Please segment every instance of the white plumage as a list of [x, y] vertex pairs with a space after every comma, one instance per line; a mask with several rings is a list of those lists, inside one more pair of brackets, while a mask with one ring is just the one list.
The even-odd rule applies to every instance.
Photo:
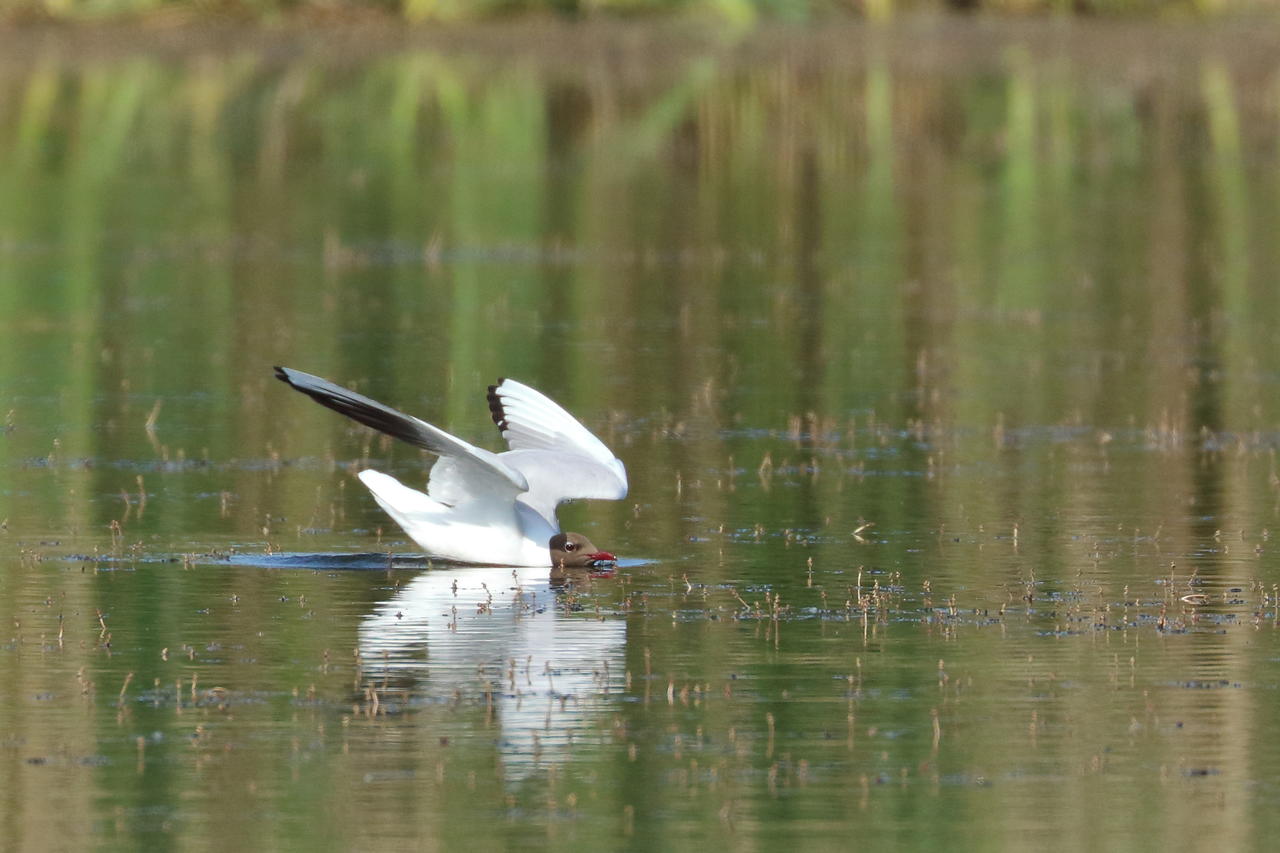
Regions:
[[316, 376], [277, 366], [276, 377], [331, 409], [440, 456], [431, 471], [426, 493], [407, 487], [388, 475], [369, 469], [358, 474], [380, 505], [429, 556], [459, 562], [536, 567], [553, 565], [548, 543], [559, 530], [555, 507], [564, 501], [589, 498], [620, 499], [627, 495], [627, 476], [622, 462], [594, 435], [554, 401], [530, 387], [506, 378], [488, 389], [490, 412], [511, 449], [497, 454], [472, 445], [432, 425]]

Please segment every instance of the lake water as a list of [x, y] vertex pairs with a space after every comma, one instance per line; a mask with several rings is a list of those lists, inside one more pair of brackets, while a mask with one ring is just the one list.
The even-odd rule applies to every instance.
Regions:
[[[427, 38], [376, 32], [8, 34], [0, 69], [0, 846], [13, 850], [494, 849], [1270, 849], [1280, 825], [1280, 541], [1280, 287], [1280, 46], [1262, 28], [935, 21], [885, 28], [766, 32], [736, 41], [669, 30], [508, 25]], [[623, 558], [616, 578], [551, 580], [546, 571], [428, 565], [351, 475], [368, 465], [421, 483], [430, 460], [314, 405], [271, 378], [274, 363], [321, 373], [496, 450], [483, 386], [509, 374], [562, 401], [626, 461], [632, 488], [626, 501], [565, 506], [561, 522]]]

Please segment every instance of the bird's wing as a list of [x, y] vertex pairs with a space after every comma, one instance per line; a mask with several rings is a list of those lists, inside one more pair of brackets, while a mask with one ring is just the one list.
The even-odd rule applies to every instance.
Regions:
[[502, 379], [497, 385], [489, 386], [488, 397], [491, 416], [512, 450], [547, 450], [574, 453], [591, 458], [606, 466], [618, 461], [607, 447], [568, 412], [545, 395], [530, 387], [511, 379]]
[[585, 456], [557, 451], [525, 450], [514, 450], [498, 454], [504, 463], [524, 476], [530, 488], [518, 496], [518, 500], [533, 509], [558, 531], [555, 509], [562, 502], [578, 499], [621, 499], [628, 494], [625, 469], [620, 461], [614, 460], [613, 465], [604, 465]]
[[418, 418], [402, 413], [369, 398], [316, 376], [288, 368], [275, 367], [277, 378], [323, 405], [374, 429], [441, 456], [433, 468], [428, 492], [433, 499], [453, 506], [483, 496], [500, 496], [512, 499], [530, 488], [525, 476], [491, 452], [474, 446]]
[[530, 488], [520, 499], [554, 524], [554, 508], [561, 502], [579, 498], [621, 499], [627, 495], [628, 485], [625, 467], [601, 441], [558, 404], [534, 389], [510, 379], [504, 379], [489, 388], [488, 397], [491, 414], [511, 450], [499, 455], [504, 463], [524, 476]]

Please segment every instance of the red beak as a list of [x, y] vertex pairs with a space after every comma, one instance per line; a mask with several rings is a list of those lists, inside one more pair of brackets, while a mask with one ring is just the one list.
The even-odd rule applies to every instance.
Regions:
[[611, 553], [602, 551], [588, 555], [588, 558], [594, 566], [606, 563], [611, 564], [616, 562], [616, 557]]

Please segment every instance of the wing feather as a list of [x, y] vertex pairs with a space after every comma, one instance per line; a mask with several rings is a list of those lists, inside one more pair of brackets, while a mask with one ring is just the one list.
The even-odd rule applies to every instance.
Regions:
[[433, 468], [429, 493], [436, 500], [453, 505], [487, 493], [506, 495], [514, 499], [517, 494], [527, 491], [529, 486], [523, 474], [507, 465], [495, 453], [472, 445], [420, 419], [400, 412], [362, 395], [316, 376], [288, 368], [276, 367], [276, 377], [319, 403], [367, 426], [434, 453], [442, 457]]
[[482, 498], [502, 497], [528, 505], [557, 530], [555, 510], [558, 503], [579, 498], [620, 499], [627, 495], [628, 485], [625, 467], [596, 436], [554, 401], [532, 388], [507, 378], [487, 390], [491, 414], [511, 449], [499, 455], [472, 445], [428, 423], [311, 374], [277, 366], [276, 377], [325, 406], [377, 430], [441, 456], [431, 470], [428, 496], [444, 505], [457, 506]]
[[510, 379], [504, 379], [489, 388], [488, 398], [492, 417], [511, 449], [499, 455], [504, 463], [524, 475], [530, 489], [518, 497], [555, 526], [555, 508], [561, 502], [577, 499], [621, 499], [627, 495], [628, 485], [625, 467], [603, 443], [574, 417], [549, 398], [532, 388]]
[[529, 449], [551, 449], [588, 456], [605, 465], [616, 461], [614, 454], [593, 434], [568, 412], [549, 398], [532, 388], [510, 379], [504, 379], [489, 388], [488, 398], [492, 417], [512, 450]]

